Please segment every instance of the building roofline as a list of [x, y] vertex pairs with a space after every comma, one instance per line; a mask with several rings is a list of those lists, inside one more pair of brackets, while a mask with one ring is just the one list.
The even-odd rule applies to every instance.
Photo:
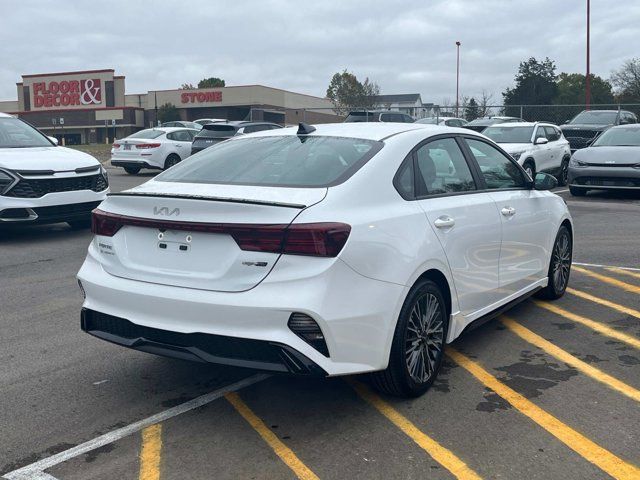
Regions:
[[261, 87], [266, 89], [275, 90], [283, 92], [288, 93], [310, 97], [316, 99], [331, 101], [325, 97], [320, 97], [308, 94], [296, 92], [275, 87], [266, 86], [261, 84], [248, 84], [246, 85], [237, 85], [221, 87], [214, 87], [202, 89], [195, 88], [193, 89], [182, 89], [178, 88], [172, 89], [150, 90], [146, 93], [160, 92], [183, 91], [188, 92], [192, 92], [206, 90], [212, 90], [224, 88], [228, 89], [233, 88]]
[[22, 75], [22, 78], [31, 78], [51, 76], [58, 76], [73, 75], [93, 73], [115, 72], [115, 69], [99, 69], [95, 70], [86, 70], [82, 71], [62, 72], [46, 73], [38, 74], [32, 74]]

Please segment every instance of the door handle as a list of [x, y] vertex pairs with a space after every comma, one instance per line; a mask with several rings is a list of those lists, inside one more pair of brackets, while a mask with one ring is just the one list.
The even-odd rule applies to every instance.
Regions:
[[181, 148], [182, 146], [183, 145], [177, 144], [174, 146]]
[[452, 218], [448, 216], [442, 216], [437, 218], [434, 222], [435, 227], [440, 229], [449, 228], [453, 227], [455, 224], [455, 220]]
[[501, 214], [508, 217], [514, 216], [516, 212], [515, 208], [511, 207], [505, 207], [501, 209]]

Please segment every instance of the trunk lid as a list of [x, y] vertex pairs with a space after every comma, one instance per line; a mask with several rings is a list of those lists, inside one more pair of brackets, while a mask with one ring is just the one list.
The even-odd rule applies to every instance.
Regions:
[[119, 277], [159, 284], [215, 291], [238, 292], [253, 288], [266, 277], [280, 257], [279, 253], [243, 250], [228, 229], [238, 227], [250, 235], [256, 235], [255, 225], [272, 225], [287, 226], [306, 207], [322, 201], [326, 193], [327, 188], [288, 188], [172, 183], [151, 181], [135, 189], [118, 194], [113, 194], [100, 206], [101, 210], [135, 220], [127, 220], [113, 237], [97, 235], [94, 241], [103, 267], [109, 273]]

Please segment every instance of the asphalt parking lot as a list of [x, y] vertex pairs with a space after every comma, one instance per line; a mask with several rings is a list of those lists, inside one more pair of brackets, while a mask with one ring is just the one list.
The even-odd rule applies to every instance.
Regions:
[[[640, 195], [595, 193], [579, 199], [558, 188], [569, 205], [576, 226], [575, 265], [567, 295], [552, 304], [530, 300], [453, 343], [438, 380], [427, 394], [416, 400], [398, 400], [373, 393], [361, 378], [315, 380], [278, 376], [162, 358], [113, 346], [82, 333], [79, 327], [81, 297], [75, 278], [92, 235], [87, 231], [72, 231], [65, 224], [0, 231], [0, 476], [11, 479], [116, 479], [302, 478], [565, 479], [640, 479]], [[112, 190], [118, 191], [140, 183], [153, 175], [130, 176], [110, 168]]]

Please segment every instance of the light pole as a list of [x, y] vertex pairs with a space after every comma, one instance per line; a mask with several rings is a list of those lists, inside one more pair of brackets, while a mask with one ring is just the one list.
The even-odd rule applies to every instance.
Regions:
[[456, 117], [460, 117], [458, 112], [459, 108], [459, 84], [460, 62], [460, 49], [461, 43], [460, 41], [456, 41], [457, 53], [457, 58], [456, 81]]
[[585, 96], [586, 110], [590, 110], [591, 96], [590, 67], [590, 0], [587, 0], [587, 26], [586, 30], [587, 34], [586, 47], [586, 75]]

